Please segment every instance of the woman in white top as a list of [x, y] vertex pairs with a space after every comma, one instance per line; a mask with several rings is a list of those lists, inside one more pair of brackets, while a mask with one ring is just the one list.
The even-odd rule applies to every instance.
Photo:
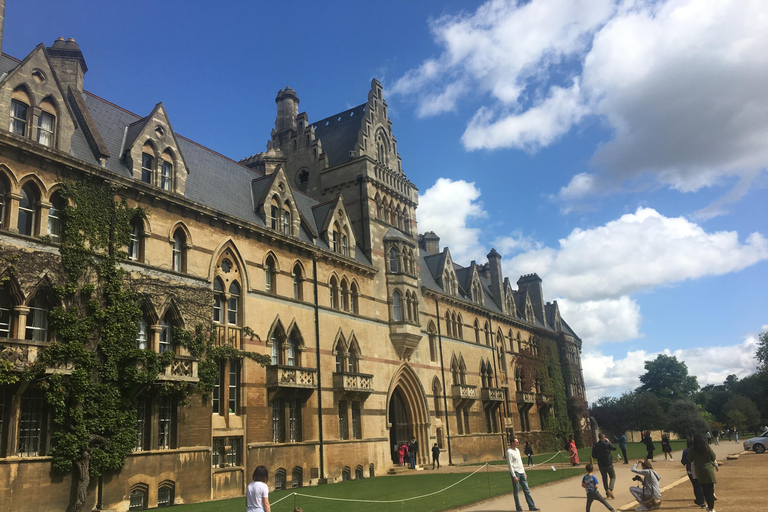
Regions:
[[267, 485], [268, 479], [268, 469], [263, 465], [257, 467], [253, 474], [253, 481], [248, 486], [246, 493], [246, 498], [247, 512], [271, 512], [268, 498], [269, 490]]

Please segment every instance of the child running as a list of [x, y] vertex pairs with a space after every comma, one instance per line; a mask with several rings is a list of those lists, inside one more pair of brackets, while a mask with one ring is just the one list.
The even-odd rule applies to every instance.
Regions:
[[586, 475], [583, 477], [581, 485], [586, 489], [587, 495], [586, 512], [590, 512], [591, 506], [593, 501], [596, 500], [602, 503], [609, 511], [614, 512], [614, 510], [610, 504], [600, 495], [598, 488], [599, 483], [597, 479], [593, 474], [593, 465], [589, 463], [585, 467], [586, 471]]

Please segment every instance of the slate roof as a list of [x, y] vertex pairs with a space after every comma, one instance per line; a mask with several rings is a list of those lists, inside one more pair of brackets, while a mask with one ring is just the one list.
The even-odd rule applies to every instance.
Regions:
[[327, 155], [329, 166], [333, 166], [346, 161], [350, 159], [350, 152], [357, 150], [358, 137], [365, 111], [366, 104], [362, 104], [347, 110], [310, 124], [315, 127], [316, 136], [321, 140], [323, 152]]

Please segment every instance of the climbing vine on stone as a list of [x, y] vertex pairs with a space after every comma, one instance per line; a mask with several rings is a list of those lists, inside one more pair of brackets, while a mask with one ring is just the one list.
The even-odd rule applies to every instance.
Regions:
[[[73, 512], [81, 511], [86, 501], [90, 477], [122, 469], [127, 455], [136, 447], [137, 400], [143, 393], [174, 394], [181, 403], [193, 392], [209, 397], [218, 376], [217, 360], [221, 358], [250, 358], [262, 364], [269, 363], [269, 357], [228, 347], [214, 347], [211, 327], [203, 312], [210, 312], [213, 293], [205, 289], [193, 290], [131, 275], [120, 265], [127, 255], [125, 249], [130, 241], [132, 219], [145, 214], [141, 209], [132, 207], [106, 184], [92, 179], [63, 183], [62, 194], [69, 204], [63, 211], [63, 230], [60, 248], [62, 279], [52, 286], [50, 325], [56, 338], [24, 372], [23, 378], [42, 391], [52, 416], [51, 454], [55, 473], [69, 473], [77, 469], [78, 490], [70, 507]], [[171, 295], [179, 310], [190, 312], [201, 323], [191, 332], [175, 329], [172, 349], [161, 354], [151, 350], [137, 348], [137, 324], [142, 314], [140, 303], [141, 296], [157, 291]], [[174, 360], [179, 347], [183, 347], [193, 356], [199, 358], [199, 382], [191, 385], [186, 383], [157, 383], [158, 377]], [[0, 378], [10, 374], [4, 366], [0, 371]]]

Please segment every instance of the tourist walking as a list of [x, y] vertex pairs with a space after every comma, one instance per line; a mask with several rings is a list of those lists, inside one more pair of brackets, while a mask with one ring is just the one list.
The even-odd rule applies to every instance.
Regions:
[[439, 458], [440, 450], [436, 442], [431, 449], [432, 453], [432, 461], [433, 465], [432, 469], [434, 470], [435, 468], [435, 464], [437, 464], [437, 469], [441, 468], [440, 467], [440, 463]]
[[694, 502], [704, 509], [706, 506], [701, 485], [698, 480], [697, 476], [695, 475], [693, 466], [688, 458], [688, 454], [693, 443], [693, 438], [687, 438], [687, 447], [683, 450], [681, 462], [686, 468], [687, 474], [692, 485], [695, 499]]
[[[599, 470], [602, 478], [606, 496], [610, 499], [614, 499], [615, 497], [613, 492], [616, 476], [613, 464], [613, 459], [612, 452], [617, 449], [611, 442], [607, 440], [605, 434], [600, 432], [598, 442], [592, 447], [592, 458], [597, 461]], [[587, 507], [589, 510], [589, 501]]]
[[643, 438], [643, 443], [646, 447], [647, 451], [647, 459], [653, 462], [653, 454], [655, 450], [655, 447], [652, 440], [650, 431], [646, 431]]
[[601, 496], [597, 487], [599, 482], [592, 474], [593, 470], [593, 466], [591, 463], [587, 463], [585, 467], [587, 474], [583, 477], [581, 486], [586, 489], [587, 497], [586, 512], [590, 512], [592, 502], [596, 500], [603, 504], [609, 511], [613, 512], [614, 510], [612, 506]]
[[268, 469], [262, 465], [255, 469], [252, 477], [253, 481], [248, 485], [246, 493], [246, 512], [271, 512], [268, 496], [269, 490], [267, 485], [268, 479]]
[[688, 460], [691, 462], [695, 474], [702, 488], [703, 494], [706, 504], [706, 508], [708, 512], [714, 512], [715, 491], [714, 488], [716, 481], [715, 471], [719, 471], [718, 465], [714, 451], [706, 443], [704, 435], [700, 434], [695, 434], [693, 438], [693, 444], [687, 455]]
[[578, 452], [576, 445], [575, 440], [572, 434], [569, 439], [568, 445], [568, 449], [572, 466], [578, 466], [580, 463]]
[[669, 457], [669, 460], [673, 460], [672, 451], [669, 436], [666, 432], [662, 434], [661, 441], [662, 449], [664, 456], [665, 462]]
[[533, 466], [533, 451], [530, 442], [526, 442], [526, 445], [524, 449], [524, 452], [527, 457], [527, 465], [529, 466]]
[[711, 445], [712, 441], [712, 435], [710, 431], [706, 431], [706, 436], [707, 444], [710, 445]]
[[508, 467], [513, 483], [513, 495], [517, 511], [523, 511], [518, 495], [519, 489], [522, 488], [526, 501], [530, 511], [536, 511], [540, 510], [535, 504], [530, 492], [524, 467], [519, 450], [519, 439], [513, 438], [510, 448], [506, 452], [506, 456]]
[[737, 429], [735, 427], [733, 430], [733, 433], [735, 437], [735, 443], [738, 444], [739, 442], [739, 433]]
[[639, 475], [632, 479], [642, 481], [642, 488], [635, 486], [630, 487], [630, 491], [634, 498], [640, 503], [640, 507], [634, 510], [654, 510], [660, 508], [661, 500], [660, 475], [654, 470], [650, 460], [646, 459], [636, 463], [631, 470]]
[[614, 436], [614, 439], [619, 443], [619, 447], [622, 452], [622, 455], [624, 460], [623, 464], [628, 464], [627, 451], [626, 453], [627, 447], [627, 441], [626, 436], [623, 431], [619, 437]]
[[717, 429], [715, 429], [713, 433], [714, 437], [715, 445], [719, 445], [719, 439], [721, 432]]

